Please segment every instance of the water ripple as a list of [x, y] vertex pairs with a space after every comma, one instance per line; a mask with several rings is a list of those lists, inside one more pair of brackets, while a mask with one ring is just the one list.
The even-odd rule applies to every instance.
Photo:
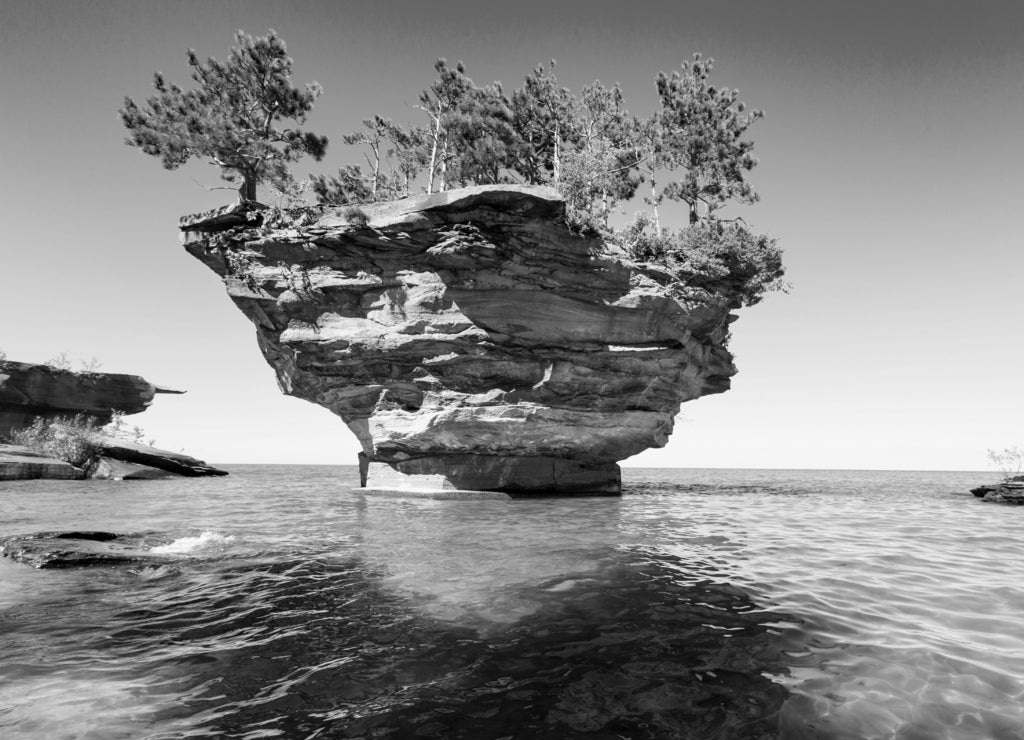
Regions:
[[6, 738], [414, 738], [900, 738], [904, 740], [1024, 737], [1024, 634], [1024, 553], [1019, 514], [959, 495], [979, 479], [968, 475], [823, 471], [627, 471], [624, 498], [465, 503], [371, 498], [348, 494], [336, 468], [239, 468], [229, 479], [152, 482], [136, 487], [32, 482], [0, 488], [5, 536], [19, 532], [95, 529], [153, 533], [164, 562], [74, 571], [39, 571], [0, 560], [0, 733]]

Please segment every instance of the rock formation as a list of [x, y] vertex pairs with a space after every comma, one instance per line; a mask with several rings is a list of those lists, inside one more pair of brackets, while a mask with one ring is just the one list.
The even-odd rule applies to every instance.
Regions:
[[127, 441], [101, 433], [91, 434], [91, 441], [98, 451], [94, 464], [84, 469], [30, 448], [2, 443], [12, 431], [31, 426], [36, 418], [52, 419], [80, 415], [93, 419], [98, 426], [110, 422], [115, 411], [130, 415], [146, 410], [157, 393], [179, 394], [184, 392], [153, 385], [140, 376], [108, 373], [78, 373], [43, 365], [0, 360], [0, 480], [101, 478], [106, 479], [151, 479], [176, 475], [189, 476], [224, 475], [228, 474], [190, 456]]
[[152, 562], [153, 563], [168, 562], [170, 558], [151, 553], [150, 548], [156, 541], [153, 536], [145, 534], [122, 534], [99, 531], [73, 531], [69, 532], [44, 532], [0, 539], [0, 555], [21, 563], [40, 569], [106, 566]]
[[998, 484], [984, 485], [971, 489], [972, 494], [986, 502], [1019, 505], [1024, 505], [1024, 476], [1018, 475], [1009, 477]]
[[0, 480], [55, 479], [69, 480], [86, 478], [86, 471], [76, 467], [65, 461], [54, 458], [35, 450], [25, 447], [0, 443]]
[[36, 417], [51, 418], [81, 414], [95, 418], [101, 424], [109, 423], [115, 410], [129, 415], [142, 412], [152, 403], [155, 393], [179, 394], [183, 392], [153, 385], [140, 376], [110, 373], [72, 372], [41, 364], [5, 361], [0, 363], [0, 440], [13, 430], [29, 426]]
[[666, 442], [682, 402], [726, 390], [735, 369], [725, 345], [738, 298], [729, 288], [656, 265], [633, 263], [622, 250], [597, 238], [574, 235], [565, 224], [563, 200], [549, 187], [481, 186], [360, 208], [322, 208], [283, 213], [237, 206], [181, 219], [184, 247], [224, 279], [229, 296], [256, 326], [258, 343], [285, 393], [315, 402], [339, 415], [360, 440], [363, 486], [380, 489], [456, 489], [486, 491], [619, 493], [618, 461]]

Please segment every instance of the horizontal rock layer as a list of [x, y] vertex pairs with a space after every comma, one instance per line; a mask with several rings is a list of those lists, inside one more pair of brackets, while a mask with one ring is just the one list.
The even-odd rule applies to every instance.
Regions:
[[[285, 393], [315, 402], [340, 416], [359, 439], [366, 459], [367, 485], [428, 471], [437, 485], [456, 485], [459, 479], [480, 490], [576, 490], [593, 484], [599, 492], [618, 485], [617, 461], [666, 442], [682, 402], [726, 390], [735, 369], [725, 346], [735, 298], [690, 286], [662, 266], [636, 264], [615, 246], [571, 233], [564, 222], [564, 203], [555, 191], [545, 188], [482, 186], [355, 209], [327, 209], [279, 214], [236, 207], [181, 220], [185, 248], [224, 279], [230, 297], [256, 326], [259, 345]], [[501, 458], [517, 458], [519, 465], [503, 465]]]
[[129, 415], [142, 412], [152, 403], [155, 393], [182, 393], [153, 385], [140, 376], [126, 374], [79, 372], [68, 371], [45, 365], [3, 360], [0, 364], [0, 440], [13, 430], [29, 426], [36, 417], [50, 418], [83, 414], [97, 419], [100, 424], [109, 423], [115, 410]]
[[86, 471], [75, 467], [69, 463], [43, 454], [23, 446], [0, 444], [0, 481], [9, 480], [48, 479], [81, 479], [86, 477]]
[[[185, 477], [216, 476], [227, 475], [227, 472], [208, 465], [202, 460], [180, 453], [104, 436], [97, 440], [102, 452], [102, 457], [140, 467], [135, 469], [135, 473], [142, 473], [141, 466]], [[127, 477], [123, 475], [98, 474], [94, 470], [92, 477]], [[130, 475], [129, 478], [156, 477], [148, 475]], [[130, 466], [123, 466], [117, 469], [124, 471], [130, 470]]]
[[105, 436], [97, 435], [95, 441], [100, 451], [97, 461], [86, 470], [27, 447], [0, 444], [0, 480], [57, 479], [81, 479], [85, 478], [106, 479], [145, 480], [176, 476], [194, 477], [227, 475], [227, 472], [208, 465], [204, 461], [182, 454]]

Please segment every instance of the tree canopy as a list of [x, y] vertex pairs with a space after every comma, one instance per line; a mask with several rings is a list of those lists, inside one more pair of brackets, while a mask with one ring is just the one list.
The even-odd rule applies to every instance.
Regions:
[[509, 96], [497, 82], [481, 87], [470, 78], [462, 61], [451, 66], [443, 57], [435, 62], [436, 79], [423, 91], [414, 107], [424, 114], [424, 125], [403, 127], [379, 116], [365, 123], [368, 130], [344, 138], [346, 143], [367, 146], [368, 173], [360, 165], [343, 168], [335, 178], [320, 178], [317, 190], [323, 201], [336, 203], [410, 195], [417, 184], [427, 193], [462, 185], [512, 182], [560, 186], [579, 218], [607, 228], [609, 215], [618, 203], [631, 200], [646, 181], [645, 202], [651, 206], [655, 227], [660, 228], [658, 205], [667, 199], [686, 203], [692, 224], [709, 217], [728, 202], [753, 203], [759, 199], [745, 178], [758, 161], [752, 156], [753, 142], [745, 137], [750, 126], [764, 115], [761, 111], [747, 112], [736, 91], [711, 85], [712, 60], [696, 55], [671, 74], [659, 73], [655, 78], [659, 109], [645, 119], [628, 114], [620, 86], [607, 87], [597, 80], [575, 94], [558, 84], [554, 61], [536, 66]]
[[[300, 128], [322, 89], [314, 82], [297, 89], [291, 82], [292, 61], [275, 31], [255, 39], [240, 30], [226, 62], [200, 61], [193, 49], [187, 53], [195, 88], [185, 90], [155, 74], [153, 95], [141, 107], [128, 97], [119, 115], [130, 134], [126, 143], [160, 159], [169, 170], [202, 156], [220, 168], [223, 178], [238, 185], [242, 200], [255, 200], [257, 183], [266, 182], [293, 198], [309, 186], [321, 204], [354, 206], [474, 184], [519, 183], [556, 186], [565, 197], [568, 225], [581, 233], [599, 233], [622, 246], [635, 259], [671, 262], [695, 284], [725, 286], [749, 305], [758, 301], [764, 292], [782, 287], [781, 253], [770, 236], [753, 234], [741, 219], [722, 220], [718, 212], [729, 203], [754, 204], [760, 199], [745, 177], [757, 164], [748, 130], [764, 113], [747, 110], [735, 90], [715, 87], [709, 80], [714, 61], [696, 54], [675, 71], [654, 76], [658, 107], [647, 117], [634, 116], [626, 109], [622, 89], [595, 81], [576, 94], [558, 84], [555, 61], [534, 67], [509, 95], [498, 81], [478, 86], [461, 60], [453, 65], [441, 57], [433, 65], [435, 76], [410, 108], [420, 113], [420, 122], [403, 123], [378, 115], [365, 119], [358, 130], [342, 136], [347, 145], [362, 147], [364, 163], [348, 163], [331, 176], [315, 175], [299, 187], [287, 166], [304, 155], [322, 159], [328, 139]], [[667, 200], [684, 203], [689, 213], [688, 226], [675, 232], [662, 226], [658, 207]], [[627, 228], [614, 231], [609, 216], [640, 193], [651, 212], [639, 211]]]
[[[307, 154], [321, 160], [327, 148], [327, 138], [299, 128], [322, 90], [316, 81], [297, 89], [291, 82], [293, 60], [287, 55], [284, 41], [271, 29], [265, 37], [254, 38], [240, 30], [226, 62], [211, 58], [203, 63], [192, 49], [186, 55], [196, 87], [185, 90], [156, 72], [153, 83], [156, 92], [141, 106], [127, 96], [119, 115], [129, 134], [126, 143], [160, 159], [166, 169], [175, 169], [195, 157], [206, 158], [220, 168], [224, 179], [237, 185], [242, 199], [255, 200], [257, 183], [266, 181], [281, 185], [289, 180], [288, 164]], [[281, 127], [283, 121], [293, 121], [297, 127]]]

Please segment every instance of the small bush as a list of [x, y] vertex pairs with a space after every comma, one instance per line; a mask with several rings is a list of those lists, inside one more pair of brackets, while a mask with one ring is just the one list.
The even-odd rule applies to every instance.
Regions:
[[629, 226], [614, 238], [634, 260], [661, 262], [676, 269], [689, 284], [716, 292], [733, 295], [743, 307], [757, 304], [766, 293], [777, 290], [785, 292], [789, 287], [783, 280], [782, 252], [771, 237], [753, 234], [746, 226], [738, 223], [728, 223], [709, 219], [671, 233], [668, 229], [655, 230], [648, 216], [640, 211]]
[[146, 440], [144, 430], [136, 425], [130, 425], [124, 420], [125, 414], [119, 411], [114, 411], [110, 422], [100, 429], [103, 435], [132, 443], [152, 446], [156, 443], [154, 439]]
[[67, 372], [73, 372], [72, 363], [66, 352], [63, 352], [58, 355], [45, 361], [43, 364], [57, 370]]
[[1019, 475], [1024, 467], [1024, 450], [1016, 446], [1012, 446], [1000, 451], [990, 449], [987, 451], [990, 461], [996, 465], [1002, 473], [1005, 480], [1009, 480]]
[[30, 427], [14, 431], [9, 434], [9, 439], [12, 444], [28, 447], [42, 454], [60, 459], [78, 468], [87, 468], [94, 464], [101, 451], [101, 447], [95, 442], [98, 429], [95, 419], [79, 414], [73, 417], [59, 417], [48, 420], [38, 416]]
[[616, 236], [616, 241], [625, 248], [630, 257], [640, 262], [657, 261], [664, 261], [672, 251], [673, 239], [668, 229], [656, 229], [653, 220], [643, 211], [638, 211], [630, 224], [626, 226], [622, 233]]
[[365, 228], [369, 222], [369, 218], [366, 212], [357, 206], [351, 205], [342, 209], [342, 214], [349, 224], [357, 228]]

